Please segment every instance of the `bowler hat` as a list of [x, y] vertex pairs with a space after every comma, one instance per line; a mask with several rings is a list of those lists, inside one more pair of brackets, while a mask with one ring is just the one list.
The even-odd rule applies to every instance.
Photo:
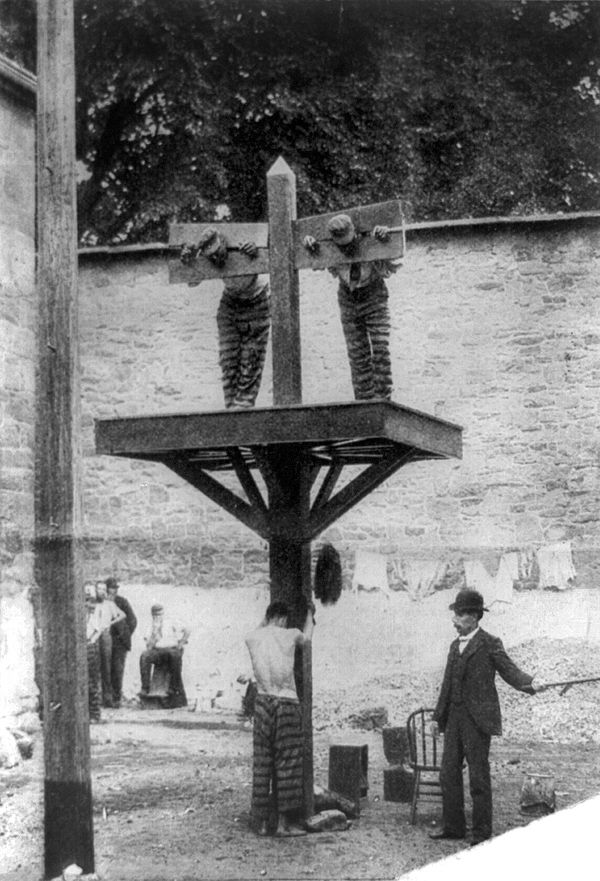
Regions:
[[351, 218], [345, 214], [339, 214], [330, 219], [328, 223], [328, 230], [332, 238], [337, 245], [346, 245], [353, 241], [356, 234], [355, 228]]
[[448, 608], [457, 614], [474, 613], [488, 611], [484, 606], [483, 596], [478, 591], [470, 589], [463, 589], [458, 592], [454, 602]]
[[161, 613], [165, 610], [162, 604], [156, 603], [151, 606], [151, 614], [153, 615]]

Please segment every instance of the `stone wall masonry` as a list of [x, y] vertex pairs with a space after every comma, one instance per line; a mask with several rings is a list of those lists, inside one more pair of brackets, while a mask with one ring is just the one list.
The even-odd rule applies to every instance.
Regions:
[[0, 191], [2, 208], [0, 212], [0, 675], [0, 720], [35, 705], [37, 690], [34, 683], [33, 645], [34, 641], [34, 619], [30, 598], [34, 586], [32, 547], [34, 516], [33, 504], [35, 359], [34, 215], [35, 191], [34, 122], [33, 93], [27, 76], [11, 69], [8, 75], [0, 64]]
[[[395, 401], [464, 426], [464, 459], [413, 464], [403, 469], [322, 535], [342, 553], [346, 583], [351, 579], [354, 554], [359, 548], [387, 555], [391, 563], [409, 559], [448, 561], [451, 584], [460, 584], [462, 559], [482, 560], [493, 574], [501, 554], [507, 550], [530, 551], [558, 541], [571, 541], [579, 586], [595, 586], [600, 567], [599, 528], [598, 439], [600, 368], [598, 218], [409, 229], [406, 256], [396, 275], [389, 281]], [[83, 253], [80, 262], [80, 310], [85, 467], [85, 532], [87, 576], [117, 574], [125, 580], [215, 586], [264, 586], [267, 582], [267, 545], [161, 465], [94, 456], [93, 421], [98, 418], [204, 411], [222, 408], [217, 352], [216, 313], [221, 284], [207, 281], [196, 287], [168, 286], [165, 251], [112, 254]], [[325, 272], [300, 273], [304, 403], [351, 400], [352, 392], [333, 279]], [[270, 351], [257, 406], [269, 406], [272, 399]]]

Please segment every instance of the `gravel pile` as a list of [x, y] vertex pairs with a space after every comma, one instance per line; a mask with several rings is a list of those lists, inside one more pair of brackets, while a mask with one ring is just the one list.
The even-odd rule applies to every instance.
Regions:
[[[558, 687], [532, 697], [515, 691], [497, 677], [497, 683], [503, 714], [503, 733], [505, 737], [519, 741], [546, 741], [560, 743], [600, 742], [600, 682], [572, 686], [562, 697]], [[313, 695], [313, 722], [315, 730], [343, 728], [355, 724], [356, 718], [375, 705], [385, 707], [390, 725], [403, 726], [410, 712], [418, 707], [435, 705], [443, 671], [407, 674], [395, 669], [385, 676], [379, 676], [352, 688], [322, 691]], [[537, 675], [541, 682], [600, 675], [600, 645], [575, 639], [541, 639], [525, 642], [510, 649], [511, 658], [526, 672]]]
[[[537, 740], [564, 743], [600, 742], [600, 682], [574, 685], [561, 697], [561, 688], [555, 688], [530, 698], [520, 695], [500, 681], [499, 690], [503, 712], [505, 736], [518, 740]], [[511, 656], [521, 668], [535, 675], [542, 681], [562, 681], [572, 678], [600, 675], [600, 645], [582, 640], [565, 639], [561, 640], [535, 640], [524, 643], [511, 650]]]

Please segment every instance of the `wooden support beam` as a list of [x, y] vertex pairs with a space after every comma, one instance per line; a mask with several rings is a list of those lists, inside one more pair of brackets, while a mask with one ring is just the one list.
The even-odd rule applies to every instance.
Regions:
[[295, 266], [293, 237], [291, 224], [296, 217], [296, 180], [294, 174], [281, 156], [267, 173], [267, 187], [269, 211], [269, 242], [272, 321], [273, 402], [275, 406], [301, 403], [302, 397], [301, 374], [301, 358], [298, 273]]
[[79, 552], [81, 528], [80, 421], [77, 282], [77, 226], [76, 222], [74, 25], [72, 0], [38, 0], [38, 110], [37, 114], [38, 248], [38, 290], [39, 306], [35, 484], [35, 571], [41, 597], [43, 660], [44, 797], [44, 878], [59, 877], [66, 866], [76, 862], [86, 874], [94, 872], [94, 860], [87, 675], [86, 619]]
[[320, 471], [323, 464], [318, 458], [316, 458], [311, 454], [310, 460], [310, 464], [308, 470], [307, 478], [310, 489], [313, 486]]
[[308, 528], [308, 537], [312, 540], [326, 528], [364, 498], [385, 480], [406, 463], [412, 460], [411, 450], [400, 457], [397, 451], [393, 451], [376, 464], [367, 467], [364, 471], [351, 481], [328, 502], [316, 509], [311, 509]]
[[162, 460], [169, 468], [237, 519], [264, 538], [268, 540], [269, 534], [267, 521], [262, 511], [258, 508], [250, 505], [199, 467], [188, 464], [185, 460], [174, 457]]
[[334, 460], [330, 465], [313, 503], [312, 510], [315, 511], [322, 507], [328, 500], [332, 492], [343, 469], [343, 464]]
[[257, 510], [262, 512], [265, 517], [267, 516], [267, 510], [265, 502], [257, 485], [248, 466], [237, 447], [231, 447], [227, 449], [228, 457], [247, 496], [249, 501]]

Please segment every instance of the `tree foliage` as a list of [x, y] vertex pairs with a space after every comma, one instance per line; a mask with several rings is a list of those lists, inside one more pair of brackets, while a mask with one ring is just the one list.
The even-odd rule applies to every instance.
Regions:
[[[600, 205], [599, 125], [600, 5], [593, 2], [494, 2], [490, 0], [130, 0], [75, 0], [77, 61], [77, 127], [80, 231], [83, 243], [165, 240], [169, 220], [212, 220], [219, 205], [226, 205], [234, 219], [259, 220], [266, 216], [265, 172], [281, 154], [297, 174], [299, 215], [396, 197], [403, 200], [409, 217], [418, 220], [595, 209]], [[21, 28], [0, 28], [0, 51], [25, 52], [23, 34], [32, 21], [30, 0], [0, 0], [0, 8], [23, 20]]]

